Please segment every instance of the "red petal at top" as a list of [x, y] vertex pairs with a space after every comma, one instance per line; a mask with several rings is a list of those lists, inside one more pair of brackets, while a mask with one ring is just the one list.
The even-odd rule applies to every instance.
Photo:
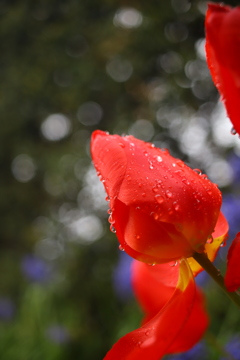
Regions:
[[[186, 261], [182, 261], [180, 267], [179, 281], [175, 290], [169, 300], [165, 299], [167, 302], [164, 307], [161, 299], [159, 310], [151, 320], [146, 323], [140, 328], [129, 333], [120, 339], [107, 354], [104, 360], [144, 360], [148, 359], [155, 360], [160, 360], [165, 355], [172, 352], [182, 351], [190, 347], [197, 341], [202, 334], [202, 328], [199, 332], [197, 320], [201, 322], [202, 311], [199, 312], [199, 315], [195, 314], [195, 324], [194, 328], [190, 327], [186, 333], [187, 324], [195, 308], [196, 290], [191, 271]], [[161, 286], [161, 280], [156, 280], [158, 285]], [[166, 282], [161, 289], [168, 287]], [[173, 279], [172, 287], [175, 280]], [[140, 266], [148, 266], [144, 264]], [[159, 265], [159, 267], [167, 265]], [[150, 282], [152, 281], [150, 276]], [[135, 282], [139, 280], [135, 279]]]
[[109, 135], [101, 131], [97, 131], [93, 133], [91, 144], [91, 151], [94, 165], [99, 173], [109, 196], [112, 215], [111, 221], [116, 229], [118, 238], [121, 244], [130, 255], [142, 261], [161, 263], [189, 256], [195, 251], [204, 251], [204, 244], [215, 228], [221, 204], [221, 194], [216, 185], [212, 183], [207, 179], [191, 169], [180, 160], [172, 157], [168, 151], [156, 148], [151, 144], [142, 141], [130, 136]]
[[240, 127], [238, 107], [240, 99], [240, 64], [239, 60], [240, 56], [240, 29], [239, 25], [240, 19], [240, 7], [232, 8], [231, 7], [218, 4], [209, 4], [205, 22], [206, 38], [206, 49], [207, 61], [213, 80], [221, 95], [225, 105], [228, 114], [236, 132], [240, 133]]
[[237, 290], [240, 286], [240, 231], [236, 236], [231, 245], [228, 252], [227, 261], [227, 269], [225, 277], [225, 284], [228, 290], [228, 291], [232, 292]]

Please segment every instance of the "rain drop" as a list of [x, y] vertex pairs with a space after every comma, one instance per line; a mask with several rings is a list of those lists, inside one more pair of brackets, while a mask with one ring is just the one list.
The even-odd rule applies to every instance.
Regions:
[[146, 195], [145, 191], [143, 194], [142, 192], [142, 196], [145, 197]]
[[121, 245], [119, 245], [119, 250], [121, 251], [125, 251], [124, 247]]
[[156, 195], [155, 198], [158, 203], [161, 204], [164, 202], [164, 198], [160, 195]]
[[174, 205], [174, 209], [175, 211], [179, 211], [180, 210], [180, 206], [181, 205], [178, 204]]
[[223, 241], [220, 245], [220, 247], [225, 247], [226, 245], [226, 241]]
[[158, 188], [155, 187], [151, 190], [156, 193], [157, 191], [158, 193]]
[[169, 198], [172, 198], [173, 196], [172, 191], [171, 193], [168, 189], [166, 192], [166, 196]]
[[207, 240], [207, 244], [212, 244], [213, 243], [213, 239], [212, 235], [210, 235]]
[[237, 132], [234, 127], [232, 127], [231, 132], [232, 135], [236, 135], [237, 133]]
[[169, 265], [172, 267], [174, 267], [178, 265], [178, 261], [172, 261], [174, 262], [170, 262]]
[[157, 156], [156, 158], [158, 162], [162, 162], [163, 161], [161, 156]]
[[109, 202], [110, 200], [110, 196], [108, 194], [105, 198], [105, 200]]
[[118, 144], [123, 148], [125, 147], [125, 144], [121, 143]]
[[111, 223], [110, 228], [111, 232], [116, 233], [116, 230], [112, 224]]
[[193, 171], [197, 173], [198, 175], [202, 175], [202, 173], [200, 169], [194, 169]]

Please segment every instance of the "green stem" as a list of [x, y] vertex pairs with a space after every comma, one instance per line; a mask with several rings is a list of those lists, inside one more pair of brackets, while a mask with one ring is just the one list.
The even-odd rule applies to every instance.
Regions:
[[219, 270], [215, 268], [215, 267], [211, 261], [210, 261], [205, 253], [194, 253], [193, 257], [201, 266], [213, 279], [221, 288], [230, 299], [240, 308], [240, 296], [235, 292], [229, 292], [226, 287], [224, 283], [224, 279]]

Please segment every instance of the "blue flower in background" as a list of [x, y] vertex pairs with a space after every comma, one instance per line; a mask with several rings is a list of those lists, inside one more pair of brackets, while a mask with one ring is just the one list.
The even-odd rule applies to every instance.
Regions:
[[186, 352], [180, 354], [168, 356], [163, 359], [170, 360], [209, 360], [209, 356], [210, 356], [208, 349], [204, 341], [201, 342], [197, 343], [193, 348]]
[[234, 153], [229, 157], [228, 162], [231, 167], [233, 171], [233, 182], [236, 184], [240, 183], [240, 157]]
[[[225, 347], [226, 352], [230, 354], [233, 358], [235, 360], [240, 360], [240, 335], [235, 335], [227, 344]], [[221, 357], [220, 360], [227, 360], [230, 358], [228, 357]]]
[[53, 342], [57, 344], [64, 344], [70, 341], [70, 335], [68, 329], [61, 325], [55, 324], [51, 326], [46, 330], [46, 336]]
[[222, 211], [228, 221], [229, 225], [229, 237], [231, 240], [235, 237], [236, 233], [240, 231], [240, 196], [229, 194], [225, 194], [227, 195], [223, 195]]
[[113, 287], [117, 296], [122, 300], [126, 300], [132, 296], [131, 275], [131, 266], [133, 259], [128, 255], [124, 252], [120, 252], [119, 259], [118, 263], [117, 264], [113, 273]]
[[11, 320], [13, 317], [15, 312], [15, 308], [14, 304], [11, 299], [3, 297], [1, 297], [0, 300], [0, 320], [7, 321]]
[[26, 255], [22, 260], [21, 265], [21, 269], [23, 273], [30, 281], [42, 283], [46, 282], [51, 279], [52, 275], [52, 268], [48, 263], [41, 259], [32, 255]]

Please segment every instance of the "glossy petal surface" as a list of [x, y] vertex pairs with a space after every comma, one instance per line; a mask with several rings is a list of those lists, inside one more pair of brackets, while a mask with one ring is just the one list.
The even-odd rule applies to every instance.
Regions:
[[119, 240], [122, 246], [130, 256], [148, 263], [164, 263], [184, 257], [188, 257], [195, 251], [204, 251], [204, 244], [213, 231], [218, 218], [221, 202], [221, 194], [216, 185], [187, 166], [180, 160], [174, 158], [166, 151], [156, 148], [152, 145], [130, 136], [123, 137], [116, 135], [109, 135], [101, 131], [95, 131], [92, 136], [91, 151], [94, 164], [105, 186], [106, 191], [110, 197], [110, 205], [112, 212], [111, 221], [115, 228]]
[[239, 64], [240, 52], [240, 29], [239, 25], [240, 19], [240, 7], [232, 8], [231, 7], [218, 4], [209, 4], [206, 16], [205, 28], [206, 32], [206, 47], [207, 61], [213, 80], [221, 95], [225, 105], [228, 115], [237, 133], [240, 134], [240, 126], [238, 106], [240, 99], [240, 68]]
[[228, 252], [227, 261], [227, 269], [225, 277], [225, 284], [229, 292], [236, 291], [240, 286], [240, 235], [240, 231], [236, 236], [231, 245]]
[[[167, 302], [164, 307], [162, 301], [159, 306], [163, 306], [159, 312], [140, 328], [127, 334], [118, 341], [106, 355], [105, 360], [144, 360], [149, 359], [154, 360], [158, 360], [170, 352], [188, 348], [193, 341], [191, 333], [189, 335], [189, 340], [186, 340], [185, 328], [194, 310], [197, 293], [192, 273], [187, 262], [184, 259], [181, 263], [180, 268], [169, 272], [171, 288], [165, 299]], [[157, 311], [157, 305], [155, 301], [152, 306], [143, 294], [142, 289], [138, 289], [142, 303], [146, 310], [148, 308], [152, 311]], [[153, 282], [157, 281], [162, 290], [167, 286], [166, 277], [161, 286], [161, 280], [155, 277], [158, 272], [154, 270], [154, 274], [155, 280], [148, 280]], [[176, 280], [176, 274], [179, 270], [179, 278], [177, 286], [171, 297], [172, 287]], [[182, 332], [185, 339], [179, 340]], [[141, 275], [145, 270], [141, 268]], [[164, 266], [159, 272], [163, 272]], [[137, 283], [137, 277], [133, 282]], [[141, 266], [148, 266], [143, 264]]]

